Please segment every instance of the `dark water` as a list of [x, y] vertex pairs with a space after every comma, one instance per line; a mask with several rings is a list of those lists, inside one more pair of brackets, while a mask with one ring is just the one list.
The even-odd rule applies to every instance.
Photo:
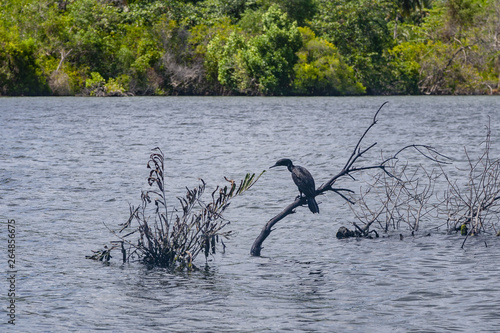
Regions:
[[[148, 171], [145, 167], [151, 147], [161, 146], [166, 156], [170, 197], [183, 195], [185, 186], [194, 187], [202, 177], [210, 189], [224, 182], [223, 176], [239, 179], [247, 172], [260, 172], [284, 156], [309, 169], [319, 185], [340, 170], [379, 106], [388, 100], [366, 142], [378, 144], [366, 161], [380, 159], [380, 151], [389, 154], [410, 143], [430, 144], [453, 158], [459, 167], [465, 162], [464, 146], [478, 154], [490, 116], [494, 146], [498, 142], [500, 125], [499, 97], [392, 97], [382, 98], [12, 98], [0, 99], [0, 242], [2, 271], [7, 272], [7, 220], [16, 220], [16, 326], [7, 325], [7, 275], [0, 282], [1, 331], [50, 332], [108, 330], [118, 332], [154, 331], [175, 332], [447, 332], [500, 332], [500, 239], [488, 234], [472, 239], [461, 249], [462, 237], [434, 229], [442, 220], [426, 221], [415, 238], [404, 227], [399, 232], [407, 235], [402, 242], [398, 237], [341, 241], [335, 238], [336, 229], [353, 221], [352, 213], [341, 198], [331, 193], [320, 198], [321, 215], [312, 215], [303, 207], [280, 223], [264, 244], [263, 257], [251, 257], [248, 251], [263, 225], [298, 195], [286, 169], [268, 171], [249, 193], [233, 202], [226, 215], [235, 233], [227, 243], [227, 252], [211, 257], [207, 271], [173, 275], [161, 270], [148, 270], [137, 264], [121, 266], [117, 257], [109, 267], [84, 258], [113, 238], [102, 223], [113, 227], [127, 219], [129, 204], [138, 204]], [[420, 163], [421, 156], [408, 154], [411, 163]], [[452, 172], [459, 176], [461, 171], [452, 166]], [[359, 184], [348, 183], [356, 191]]]

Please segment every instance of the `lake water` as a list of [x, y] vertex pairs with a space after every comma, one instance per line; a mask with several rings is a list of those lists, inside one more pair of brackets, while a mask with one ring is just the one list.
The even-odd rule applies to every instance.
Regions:
[[[408, 144], [428, 144], [454, 159], [453, 174], [459, 178], [465, 161], [464, 146], [476, 156], [486, 135], [485, 127], [491, 118], [493, 145], [492, 154], [498, 157], [500, 130], [500, 97], [395, 97], [319, 98], [134, 97], [126, 98], [0, 98], [0, 243], [2, 272], [10, 271], [7, 265], [7, 221], [16, 220], [16, 326], [7, 324], [9, 277], [3, 273], [0, 285], [0, 331], [55, 332], [106, 330], [117, 332], [163, 331], [168, 332], [500, 332], [500, 238], [488, 235], [471, 238], [461, 250], [463, 238], [457, 234], [446, 235], [442, 220], [428, 220], [413, 238], [404, 226], [392, 237], [369, 240], [336, 240], [337, 228], [355, 221], [351, 210], [339, 196], [331, 193], [319, 198], [321, 214], [313, 216], [305, 206], [278, 223], [264, 244], [261, 258], [248, 255], [252, 244], [266, 222], [293, 201], [298, 192], [286, 168], [275, 168], [265, 173], [252, 190], [233, 202], [226, 214], [234, 234], [228, 242], [225, 253], [212, 256], [205, 271], [173, 275], [162, 269], [149, 270], [137, 263], [121, 265], [118, 251], [108, 266], [84, 257], [114, 239], [103, 224], [113, 227], [127, 220], [130, 204], [138, 205], [148, 174], [146, 164], [151, 149], [158, 145], [166, 155], [167, 182], [171, 205], [202, 177], [207, 183], [208, 190], [224, 182], [224, 176], [238, 180], [248, 172], [267, 170], [279, 158], [287, 157], [310, 170], [319, 186], [340, 170], [379, 106], [388, 100], [365, 144], [377, 142], [377, 146], [361, 163], [380, 160], [380, 153], [389, 154]], [[412, 164], [427, 163], [420, 155], [405, 155]], [[355, 182], [338, 183], [358, 191], [360, 185]], [[198, 257], [197, 266], [204, 267], [204, 258]], [[401, 242], [399, 232], [406, 236]]]

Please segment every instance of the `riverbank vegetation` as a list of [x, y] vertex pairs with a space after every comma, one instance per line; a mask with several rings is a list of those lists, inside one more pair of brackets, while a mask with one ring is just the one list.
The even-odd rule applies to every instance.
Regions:
[[460, 94], [498, 94], [500, 74], [500, 0], [288, 0], [228, 0], [0, 0], [0, 95], [77, 95], [100, 96], [149, 95], [267, 95]]

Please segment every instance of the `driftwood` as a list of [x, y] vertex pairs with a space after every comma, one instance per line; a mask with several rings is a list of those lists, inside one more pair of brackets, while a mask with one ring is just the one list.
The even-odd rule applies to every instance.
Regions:
[[[328, 191], [334, 192], [353, 205], [355, 203], [343, 193], [355, 193], [351, 190], [346, 188], [336, 188], [332, 186], [341, 178], [347, 176], [354, 179], [353, 174], [369, 170], [379, 169], [390, 177], [398, 178], [389, 171], [390, 166], [388, 162], [392, 160], [397, 159], [399, 154], [403, 151], [410, 148], [414, 148], [426, 158], [436, 161], [434, 157], [428, 155], [423, 151], [431, 152], [440, 155], [432, 147], [423, 145], [409, 145], [401, 149], [395, 154], [377, 164], [362, 166], [357, 166], [356, 163], [361, 157], [377, 145], [376, 142], [363, 149], [360, 147], [367, 134], [377, 123], [377, 117], [382, 108], [388, 102], [384, 102], [380, 107], [375, 114], [371, 123], [364, 132], [358, 141], [351, 154], [341, 171], [325, 183], [316, 189], [315, 196], [320, 195]], [[297, 207], [307, 204], [306, 198], [301, 196], [297, 198], [280, 213], [267, 222], [254, 242], [250, 252], [254, 256], [261, 256], [262, 245], [265, 240], [273, 230], [273, 226], [278, 222], [287, 216], [294, 213]], [[370, 237], [373, 232], [368, 229], [375, 220], [362, 227], [358, 227], [355, 223], [356, 230], [353, 232], [360, 237]]]

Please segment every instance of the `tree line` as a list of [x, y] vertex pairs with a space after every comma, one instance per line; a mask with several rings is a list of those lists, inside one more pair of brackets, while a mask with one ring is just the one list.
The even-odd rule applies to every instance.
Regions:
[[321, 95], [458, 94], [498, 94], [500, 74], [500, 0], [183, 0], [0, 0], [0, 95], [76, 95], [99, 96], [148, 95]]

